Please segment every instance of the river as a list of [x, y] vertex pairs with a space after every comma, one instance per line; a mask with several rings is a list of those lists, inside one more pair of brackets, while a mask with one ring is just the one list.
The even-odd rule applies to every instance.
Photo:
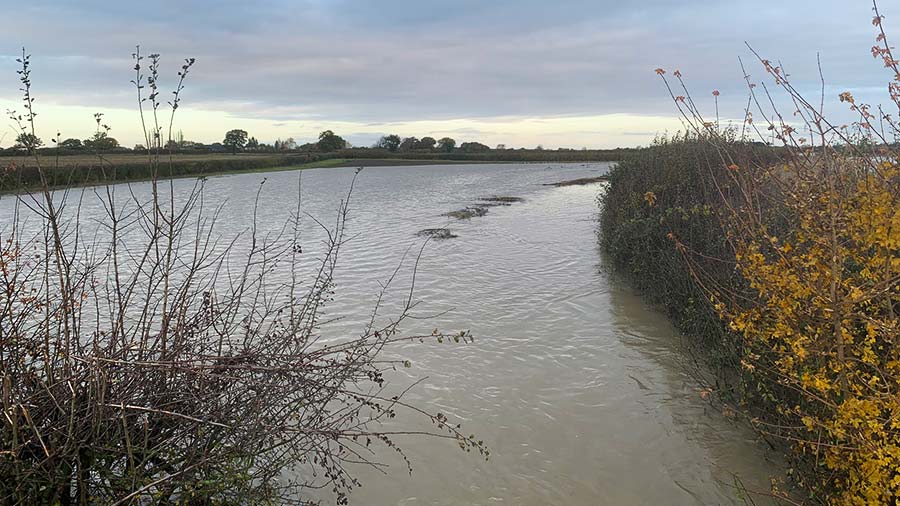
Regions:
[[[544, 184], [602, 174], [609, 164], [500, 164], [367, 168], [359, 174], [351, 204], [349, 235], [338, 266], [336, 296], [328, 316], [341, 319], [323, 329], [332, 338], [356, 333], [369, 314], [381, 282], [391, 275], [404, 253], [423, 244], [416, 232], [428, 228], [448, 228], [456, 238], [429, 241], [419, 261], [415, 287], [419, 315], [438, 314], [406, 331], [471, 330], [476, 342], [468, 344], [409, 343], [391, 352], [411, 361], [412, 367], [386, 376], [395, 391], [425, 377], [405, 399], [431, 412], [441, 411], [486, 442], [492, 453], [489, 461], [459, 450], [451, 441], [422, 437], [398, 438], [414, 466], [412, 475], [388, 448], [378, 455], [390, 466], [386, 474], [365, 466], [351, 469], [364, 485], [351, 496], [351, 505], [542, 505], [743, 504], [734, 491], [735, 475], [750, 489], [766, 490], [779, 465], [747, 428], [712, 410], [700, 396], [699, 387], [681, 365], [680, 336], [668, 321], [604, 268], [597, 242], [598, 195], [603, 183], [555, 188]], [[295, 205], [299, 171], [213, 176], [206, 181], [205, 199], [210, 205], [225, 202], [219, 221], [225, 236], [247, 229], [257, 188], [263, 179], [258, 222], [275, 230]], [[352, 179], [355, 169], [302, 170], [302, 207], [309, 214], [329, 224]], [[516, 196], [524, 201], [489, 208], [487, 215], [462, 221], [441, 214], [462, 209], [490, 196]], [[413, 262], [407, 257], [388, 302], [404, 298], [411, 279]], [[319, 238], [311, 218], [305, 224], [304, 254], [313, 262]], [[401, 416], [387, 428], [418, 427], [417, 423]], [[100, 212], [86, 193], [83, 213]], [[175, 180], [176, 192], [189, 189], [192, 179]]]

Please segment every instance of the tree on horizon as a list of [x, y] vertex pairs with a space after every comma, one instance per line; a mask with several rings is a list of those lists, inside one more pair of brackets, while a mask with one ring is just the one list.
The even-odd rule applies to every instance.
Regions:
[[225, 137], [222, 143], [223, 145], [231, 148], [232, 154], [236, 154], [239, 149], [242, 150], [248, 141], [248, 134], [245, 130], [239, 129], [234, 129], [227, 132]]

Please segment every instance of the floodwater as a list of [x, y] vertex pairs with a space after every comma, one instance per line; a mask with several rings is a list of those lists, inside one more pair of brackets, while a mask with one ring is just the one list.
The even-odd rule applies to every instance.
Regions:
[[[748, 429], [711, 409], [699, 395], [700, 388], [681, 365], [680, 336], [667, 320], [604, 268], [597, 242], [597, 197], [604, 185], [553, 187], [544, 184], [603, 174], [608, 164], [508, 164], [367, 168], [359, 174], [352, 197], [348, 235], [337, 267], [335, 300], [327, 316], [341, 319], [323, 329], [328, 336], [356, 335], [370, 314], [379, 288], [409, 250], [388, 301], [406, 300], [421, 229], [448, 227], [456, 238], [429, 241], [419, 260], [415, 280], [416, 313], [435, 317], [408, 324], [407, 332], [471, 330], [475, 343], [405, 343], [389, 353], [410, 360], [412, 367], [387, 374], [390, 390], [398, 391], [425, 377], [404, 399], [432, 413], [441, 412], [486, 443], [492, 451], [490, 461], [460, 450], [452, 441], [423, 437], [401, 437], [396, 440], [413, 464], [413, 474], [389, 448], [377, 454], [389, 467], [386, 474], [368, 467], [350, 468], [363, 485], [351, 495], [351, 505], [544, 505], [743, 504], [734, 490], [738, 480], [750, 489], [765, 490], [780, 466]], [[226, 202], [219, 220], [223, 235], [247, 230], [257, 189], [263, 180], [257, 222], [276, 228], [296, 205], [299, 171], [216, 176], [206, 181], [205, 205]], [[302, 170], [301, 208], [324, 223], [331, 223], [353, 177], [355, 169]], [[491, 196], [516, 196], [525, 201], [490, 208], [485, 216], [462, 220], [440, 216]], [[304, 254], [313, 262], [320, 239], [310, 218], [305, 225]], [[402, 413], [386, 429], [430, 427]], [[177, 180], [174, 189], [187, 191], [194, 181]], [[85, 196], [84, 213], [91, 213], [90, 196]], [[334, 499], [322, 494], [324, 504]]]

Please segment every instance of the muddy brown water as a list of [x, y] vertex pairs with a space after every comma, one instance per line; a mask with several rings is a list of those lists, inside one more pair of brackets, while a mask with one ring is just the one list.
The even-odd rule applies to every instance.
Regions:
[[[547, 184], [604, 174], [609, 164], [504, 164], [367, 168], [359, 176], [352, 199], [350, 236], [338, 265], [336, 301], [328, 314], [340, 319], [323, 330], [331, 338], [356, 334], [369, 314], [380, 282], [390, 276], [404, 253], [422, 244], [419, 230], [448, 228], [456, 237], [428, 243], [419, 262], [415, 289], [419, 315], [441, 315], [410, 325], [409, 332], [470, 329], [476, 339], [473, 344], [408, 343], [389, 353], [410, 360], [412, 367], [387, 374], [390, 389], [397, 390], [426, 377], [405, 399], [432, 412], [440, 411], [490, 445], [490, 461], [463, 452], [450, 441], [418, 437], [398, 438], [413, 466], [413, 475], [389, 449], [377, 453], [388, 474], [366, 467], [350, 468], [363, 485], [351, 497], [351, 505], [543, 505], [744, 504], [733, 489], [737, 478], [751, 489], [765, 490], [779, 465], [748, 429], [711, 410], [699, 395], [699, 387], [681, 365], [680, 337], [670, 323], [605, 268], [597, 244], [597, 198], [605, 183], [557, 187]], [[259, 218], [262, 225], [276, 228], [295, 204], [298, 172], [274, 172], [211, 177], [206, 182], [206, 206], [225, 202], [220, 219], [222, 236], [248, 229], [255, 192], [264, 178]], [[303, 170], [302, 203], [305, 212], [330, 221], [353, 176], [354, 169]], [[443, 215], [493, 196], [516, 196], [525, 201], [490, 207], [486, 215], [460, 221]], [[411, 262], [405, 262], [388, 302], [399, 303], [411, 282]], [[312, 263], [321, 238], [311, 220], [304, 225], [304, 253]], [[428, 427], [401, 414], [387, 429]], [[102, 212], [87, 188], [81, 214]], [[11, 197], [0, 199], [0, 216], [11, 217]], [[175, 181], [176, 194], [195, 183], [187, 179]], [[334, 500], [324, 492], [320, 497], [326, 504]], [[146, 183], [132, 185], [140, 194]]]

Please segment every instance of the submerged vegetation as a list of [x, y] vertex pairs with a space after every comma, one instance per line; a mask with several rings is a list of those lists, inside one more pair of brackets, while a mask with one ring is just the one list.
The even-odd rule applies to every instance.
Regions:
[[445, 228], [430, 228], [428, 229], [424, 229], [420, 231], [415, 235], [422, 237], [440, 240], [444, 240], [459, 237], [450, 230], [451, 229]]
[[[900, 129], [896, 119], [878, 109], [860, 103], [847, 91], [839, 97], [858, 118], [851, 126], [834, 125], [823, 113], [823, 98], [809, 101], [794, 88], [784, 69], [767, 59], [757, 57], [772, 82], [767, 88], [747, 79], [749, 99], [744, 123], [738, 129], [720, 130], [717, 121], [704, 118], [676, 70], [673, 81], [658, 69], [691, 133], [657, 141], [653, 147], [630, 156], [611, 173], [609, 190], [603, 198], [601, 243], [613, 263], [650, 297], [663, 304], [689, 339], [692, 349], [717, 372], [700, 395], [720, 403], [727, 414], [743, 413], [761, 435], [786, 450], [792, 463], [789, 473], [794, 492], [777, 485], [765, 493], [789, 503], [893, 504], [900, 499], [900, 324], [900, 153], [895, 148]], [[879, 32], [872, 53], [890, 71], [890, 100], [900, 108], [900, 73], [876, 6], [873, 23]], [[789, 103], [798, 110], [792, 115], [780, 113], [778, 103]], [[756, 141], [772, 135], [781, 145], [775, 148]]]
[[515, 203], [525, 202], [523, 198], [511, 196], [493, 196], [491, 197], [485, 197], [475, 204], [461, 209], [444, 213], [442, 216], [453, 218], [460, 220], [468, 220], [478, 217], [482, 217], [488, 214], [490, 208], [501, 206], [509, 206]]
[[472, 218], [485, 216], [488, 212], [488, 206], [469, 206], [463, 209], [448, 212], [442, 215], [443, 216], [463, 220], [467, 220]]
[[478, 217], [482, 217], [488, 214], [491, 207], [508, 206], [514, 203], [519, 203], [524, 201], [522, 197], [500, 196], [484, 197], [478, 202], [473, 205], [457, 210], [444, 213], [442, 216], [453, 218], [460, 220], [468, 220]]

